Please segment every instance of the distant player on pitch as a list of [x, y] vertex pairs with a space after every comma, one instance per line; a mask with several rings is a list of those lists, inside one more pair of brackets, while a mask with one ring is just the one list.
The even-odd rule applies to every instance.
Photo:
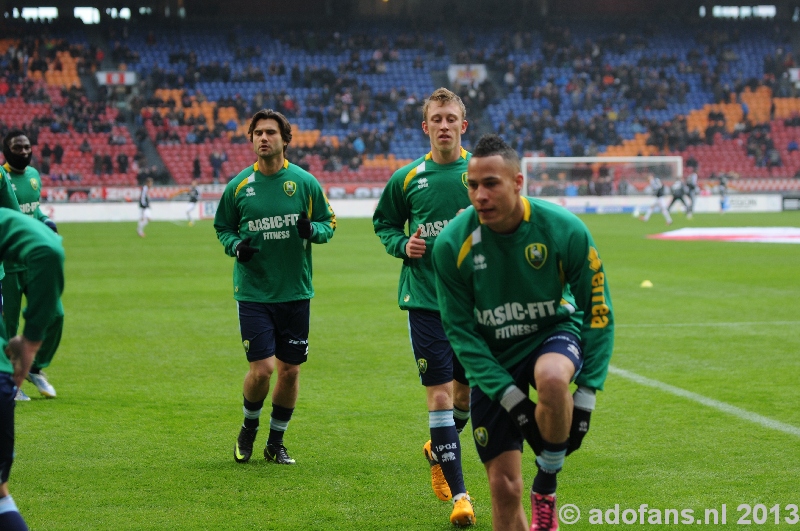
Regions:
[[[497, 531], [557, 531], [556, 478], [567, 454], [579, 448], [588, 429], [596, 391], [603, 388], [612, 351], [614, 323], [610, 295], [602, 261], [587, 227], [566, 209], [542, 200], [519, 196], [524, 181], [517, 152], [495, 135], [486, 135], [475, 145], [467, 179], [472, 207], [455, 218], [440, 235], [433, 252], [439, 305], [444, 329], [472, 384], [471, 419], [477, 451], [487, 471], [492, 499], [493, 528]], [[531, 489], [532, 518], [529, 529], [521, 498], [523, 488], [522, 459], [523, 439], [534, 449], [538, 471]], [[528, 397], [530, 384], [538, 391], [538, 405]], [[570, 382], [579, 385], [574, 395], [570, 394]]]
[[[432, 249], [439, 233], [458, 212], [469, 205], [465, 179], [469, 154], [461, 145], [461, 136], [467, 129], [466, 110], [462, 100], [451, 91], [440, 87], [424, 102], [422, 129], [430, 138], [431, 152], [393, 173], [383, 192], [373, 217], [374, 229], [389, 254], [403, 260], [398, 291], [400, 308], [408, 311], [410, 337], [421, 383], [426, 387], [430, 435], [431, 439], [422, 448], [430, 466], [432, 487], [437, 497], [443, 501], [454, 500], [454, 505], [450, 519], [453, 524], [466, 525], [475, 524], [474, 509], [465, 487], [462, 470], [459, 434], [469, 419], [469, 388], [463, 369], [455, 356], [442, 327], [436, 299], [432, 260]], [[409, 227], [409, 235], [404, 230], [407, 223]]]
[[660, 178], [651, 174], [650, 177], [649, 187], [655, 198], [653, 203], [648, 207], [644, 215], [640, 218], [642, 221], [647, 222], [654, 211], [655, 210], [659, 210], [665, 218], [667, 225], [672, 224], [672, 219], [669, 212], [667, 202], [667, 195], [668, 191], [667, 187]]
[[235, 257], [233, 276], [233, 296], [237, 303], [242, 344], [249, 366], [243, 385], [243, 406], [244, 420], [234, 447], [234, 459], [241, 464], [250, 460], [259, 426], [261, 411], [269, 391], [272, 373], [277, 369], [277, 381], [272, 393], [272, 412], [264, 457], [269, 461], [289, 465], [296, 463], [284, 445], [284, 434], [292, 417], [298, 396], [300, 366], [307, 360], [310, 311], [310, 300], [313, 296], [311, 243], [323, 244], [330, 240], [336, 227], [336, 218], [316, 177], [285, 159], [285, 152], [292, 138], [291, 125], [284, 115], [270, 109], [258, 111], [251, 119], [248, 134], [258, 159], [255, 164], [246, 168], [227, 184], [217, 210], [214, 226], [227, 255]]
[[197, 204], [199, 200], [200, 196], [200, 192], [198, 186], [199, 181], [197, 179], [193, 179], [188, 199], [189, 203], [186, 213], [188, 220], [189, 226], [194, 226], [194, 221], [193, 216], [194, 212], [197, 208]]
[[142, 187], [139, 200], [140, 218], [137, 225], [137, 234], [141, 237], [145, 237], [144, 229], [150, 221], [151, 219], [150, 199], [149, 194], [154, 182], [152, 178], [147, 178], [145, 183]]

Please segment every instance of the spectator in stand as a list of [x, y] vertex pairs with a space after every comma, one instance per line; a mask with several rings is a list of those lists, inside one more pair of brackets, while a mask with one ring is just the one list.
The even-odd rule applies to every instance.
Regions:
[[42, 173], [49, 174], [50, 162], [51, 162], [52, 150], [49, 145], [49, 143], [45, 143], [40, 152], [41, 160], [41, 165]]
[[214, 184], [218, 184], [222, 166], [228, 159], [227, 153], [218, 150], [214, 150], [209, 157], [209, 161], [212, 168], [212, 175]]
[[64, 148], [59, 142], [54, 146], [53, 151], [54, 163], [58, 165], [62, 164], [63, 157], [64, 153]]
[[202, 173], [201, 164], [199, 157], [200, 156], [196, 156], [193, 162], [193, 180], [197, 182], [200, 178]]
[[117, 161], [119, 173], [125, 174], [128, 170], [129, 162], [128, 156], [124, 152], [117, 155]]
[[798, 151], [799, 148], [798, 143], [795, 139], [793, 139], [788, 142], [787, 149], [787, 151], [790, 153], [794, 151]]
[[109, 175], [113, 174], [113, 164], [111, 156], [108, 152], [102, 156], [102, 169], [105, 174]]
[[93, 158], [93, 173], [98, 176], [102, 174], [103, 166], [103, 160], [100, 154], [95, 154]]
[[84, 138], [79, 148], [79, 151], [84, 154], [93, 152], [92, 151], [92, 149], [89, 143], [87, 138]]

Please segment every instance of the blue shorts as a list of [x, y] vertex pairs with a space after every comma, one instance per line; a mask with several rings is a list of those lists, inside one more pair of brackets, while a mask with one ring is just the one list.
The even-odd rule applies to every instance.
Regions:
[[[470, 415], [477, 452], [482, 462], [485, 463], [507, 451], [515, 450], [522, 451], [524, 439], [516, 425], [499, 401], [492, 400], [477, 387], [472, 387]], [[574, 381], [583, 366], [583, 356], [579, 339], [573, 334], [566, 332], [557, 332], [550, 336], [527, 357], [509, 371], [514, 379], [517, 386], [527, 395], [530, 386], [535, 387], [533, 372], [534, 366], [539, 357], [546, 353], [557, 353], [568, 357], [575, 366]]]
[[468, 386], [464, 370], [457, 358], [444, 332], [439, 313], [425, 310], [408, 310], [410, 338], [421, 382], [426, 387], [448, 383], [454, 380]]
[[14, 457], [14, 422], [15, 400], [17, 389], [10, 374], [0, 373], [0, 484], [8, 482], [10, 472]]
[[310, 299], [280, 303], [270, 303], [238, 302], [238, 309], [242, 342], [248, 362], [263, 360], [273, 356], [286, 363], [299, 365], [307, 361], [310, 312]]

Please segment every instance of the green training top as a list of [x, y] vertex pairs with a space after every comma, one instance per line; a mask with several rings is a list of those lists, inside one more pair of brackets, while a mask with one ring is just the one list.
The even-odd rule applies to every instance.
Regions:
[[614, 325], [611, 300], [602, 262], [589, 231], [580, 219], [560, 206], [538, 199], [523, 197], [524, 219], [515, 232], [507, 235], [495, 233], [479, 222], [477, 211], [472, 208], [457, 216], [440, 236], [434, 252], [438, 297], [444, 329], [467, 374], [471, 386], [479, 386], [491, 399], [500, 400], [504, 391], [515, 382], [508, 370], [521, 361], [555, 331], [567, 331], [580, 336], [585, 365], [575, 381], [580, 385], [596, 389], [603, 388], [613, 347]]
[[[8, 208], [13, 210], [20, 211], [20, 207], [12, 187], [11, 179], [4, 166], [0, 166], [0, 208]], [[5, 271], [1, 262], [0, 265], [0, 280], [5, 277]]]
[[[273, 303], [308, 299], [313, 298], [311, 242], [321, 244], [330, 240], [336, 227], [336, 218], [320, 185], [314, 176], [286, 160], [282, 169], [275, 174], [265, 175], [258, 170], [258, 163], [244, 170], [227, 184], [217, 209], [214, 224], [218, 238], [229, 256], [236, 256], [236, 246], [245, 238], [252, 238], [250, 245], [260, 250], [250, 261], [243, 263], [235, 261], [233, 275], [233, 298], [238, 301]], [[297, 219], [304, 210], [312, 221], [312, 235], [310, 240], [300, 239], [296, 227]]]
[[[416, 309], [439, 311], [436, 299], [432, 254], [435, 241], [440, 232], [460, 210], [470, 205], [466, 184], [467, 164], [472, 155], [461, 147], [461, 155], [457, 161], [442, 165], [434, 163], [431, 152], [394, 172], [383, 191], [373, 216], [374, 230], [390, 255], [403, 259], [398, 289], [399, 307], [405, 310]], [[422, 227], [421, 237], [426, 240], [426, 251], [423, 257], [416, 259], [408, 258], [405, 253], [406, 244], [419, 227]], [[408, 222], [409, 233], [404, 232]]]
[[[60, 237], [44, 224], [20, 213], [6, 208], [0, 208], [0, 259], [9, 260], [23, 264], [28, 272], [28, 281], [26, 293], [28, 303], [23, 313], [25, 320], [23, 335], [31, 341], [43, 341], [46, 329], [55, 317], [60, 297], [64, 287], [64, 251]], [[4, 355], [0, 355], [0, 371], [13, 375], [13, 368], [8, 358]], [[0, 347], [4, 349], [9, 339], [3, 336], [0, 340]]]
[[[23, 173], [17, 173], [6, 163], [3, 167], [7, 172], [10, 178], [12, 184], [12, 188], [18, 201], [21, 212], [42, 222], [48, 221], [49, 217], [44, 214], [40, 208], [40, 201], [42, 184], [39, 172], [34, 168], [30, 166], [26, 167]], [[5, 271], [9, 273], [22, 271], [24, 268], [17, 264], [12, 264], [7, 261], [4, 263]]]

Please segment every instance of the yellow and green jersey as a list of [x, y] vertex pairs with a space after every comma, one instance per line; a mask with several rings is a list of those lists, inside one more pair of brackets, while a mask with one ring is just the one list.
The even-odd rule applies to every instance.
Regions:
[[[42, 186], [40, 174], [36, 169], [30, 166], [26, 167], [23, 173], [17, 173], [6, 164], [2, 166], [7, 172], [11, 182], [13, 191], [19, 204], [19, 208], [22, 213], [32, 217], [42, 222], [50, 220], [40, 209], [41, 190]], [[4, 265], [6, 272], [18, 272], [25, 269], [18, 264], [13, 264], [6, 261]]]
[[[398, 304], [403, 310], [416, 309], [438, 311], [432, 260], [432, 253], [435, 241], [442, 229], [456, 216], [457, 212], [470, 204], [466, 184], [467, 164], [472, 155], [462, 148], [458, 161], [442, 165], [434, 162], [430, 153], [399, 169], [391, 177], [383, 191], [373, 217], [374, 230], [390, 255], [403, 259], [398, 290]], [[420, 236], [426, 240], [426, 253], [422, 258], [410, 259], [405, 253], [405, 247], [410, 237], [418, 228], [422, 228]]]
[[[56, 316], [60, 297], [64, 287], [64, 276], [63, 272], [64, 254], [61, 238], [43, 223], [10, 208], [0, 208], [0, 259], [22, 264], [27, 270], [27, 306], [23, 313], [25, 320], [23, 335], [34, 342], [43, 340], [46, 329]], [[0, 371], [13, 375], [13, 368], [8, 358], [3, 355], [0, 359]], [[9, 339], [3, 336], [0, 340], [0, 348], [4, 349]]]
[[[282, 169], [275, 174], [267, 175], [260, 172], [257, 163], [245, 169], [227, 184], [217, 209], [214, 225], [218, 237], [228, 256], [236, 256], [236, 246], [245, 238], [251, 238], [250, 246], [260, 249], [249, 262], [235, 262], [233, 276], [233, 294], [236, 301], [274, 303], [309, 299], [313, 297], [311, 243], [324, 243], [330, 240], [336, 227], [335, 215], [319, 183], [314, 176], [286, 160]], [[300, 239], [296, 226], [300, 213], [306, 211], [313, 227], [311, 240]]]
[[602, 261], [589, 231], [580, 219], [560, 206], [539, 199], [520, 197], [524, 207], [524, 220], [513, 234], [498, 234], [481, 224], [474, 208], [470, 208], [455, 218], [439, 237], [433, 252], [439, 303], [443, 326], [453, 348], [465, 370], [471, 386], [477, 386], [492, 399], [497, 400], [514, 381], [508, 370], [520, 362], [548, 337], [558, 331], [570, 332], [581, 338], [585, 365], [575, 381], [580, 385], [599, 390], [603, 388], [613, 347], [614, 324], [611, 299]]

